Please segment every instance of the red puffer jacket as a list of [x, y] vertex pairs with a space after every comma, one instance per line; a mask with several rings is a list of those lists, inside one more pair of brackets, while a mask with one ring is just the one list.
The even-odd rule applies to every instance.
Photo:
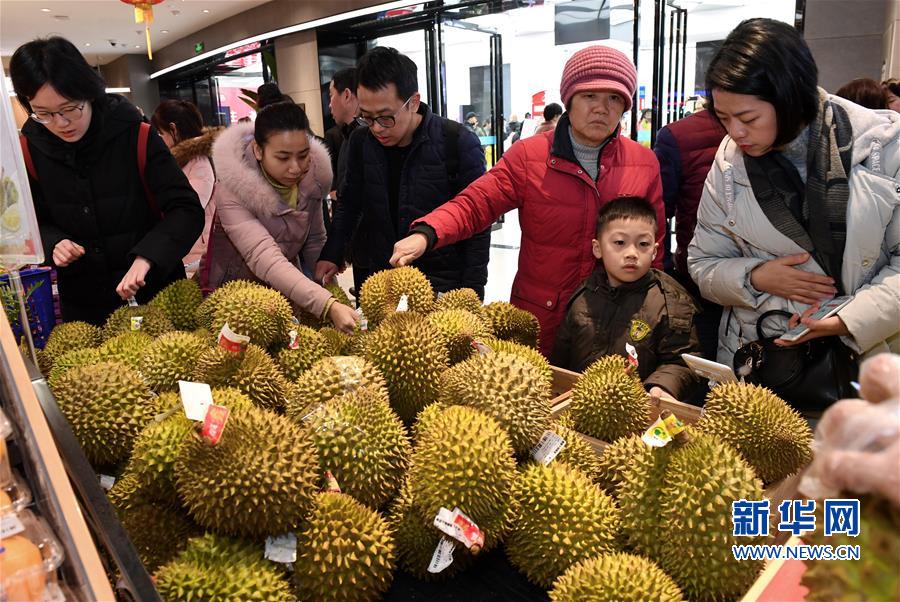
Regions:
[[[536, 315], [541, 324], [541, 352], [547, 357], [552, 351], [557, 330], [565, 314], [568, 301], [577, 287], [591, 275], [596, 263], [591, 249], [598, 209], [617, 196], [638, 196], [648, 199], [656, 209], [658, 224], [657, 240], [661, 250], [665, 226], [665, 217], [658, 161], [652, 151], [629, 139], [615, 134], [601, 150], [599, 182], [593, 182], [576, 160], [569, 135], [568, 115], [563, 115], [554, 131], [522, 140], [514, 144], [493, 169], [474, 182], [453, 199], [419, 220], [435, 230], [438, 248], [467, 238], [487, 228], [502, 214], [517, 208], [522, 234], [518, 271], [510, 295], [511, 303]], [[663, 254], [660, 249], [653, 267], [661, 268]]]

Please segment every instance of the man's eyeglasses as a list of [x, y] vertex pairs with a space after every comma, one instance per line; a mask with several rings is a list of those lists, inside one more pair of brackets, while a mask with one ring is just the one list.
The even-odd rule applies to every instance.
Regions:
[[69, 122], [77, 120], [82, 116], [86, 102], [79, 105], [64, 108], [58, 111], [35, 111], [30, 114], [30, 118], [37, 122], [45, 125], [51, 123], [56, 115], [58, 115]]
[[396, 123], [396, 117], [410, 102], [414, 95], [408, 98], [400, 108], [394, 114], [375, 117], [373, 118], [361, 116], [361, 115], [354, 118], [358, 124], [369, 128], [373, 127], [376, 123], [383, 128], [388, 129], [393, 127]]

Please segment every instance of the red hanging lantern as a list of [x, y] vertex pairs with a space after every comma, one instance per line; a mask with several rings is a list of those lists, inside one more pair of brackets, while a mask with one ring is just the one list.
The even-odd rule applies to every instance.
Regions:
[[145, 30], [148, 58], [152, 61], [152, 51], [150, 33], [150, 26], [153, 22], [153, 5], [162, 3], [165, 0], [119, 0], [134, 7], [135, 19], [136, 24], [145, 24]]

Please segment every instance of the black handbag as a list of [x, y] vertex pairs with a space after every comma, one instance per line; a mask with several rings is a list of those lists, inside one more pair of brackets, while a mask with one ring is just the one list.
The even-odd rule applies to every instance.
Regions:
[[790, 347], [780, 347], [773, 342], [779, 337], [764, 338], [762, 330], [762, 323], [771, 316], [780, 315], [790, 318], [791, 313], [781, 310], [770, 310], [760, 316], [756, 326], [758, 339], [739, 348], [735, 353], [733, 362], [735, 373], [745, 381], [767, 387], [800, 412], [820, 412], [839, 399], [857, 397], [858, 393], [851, 383], [858, 378], [858, 367], [856, 355], [835, 336], [818, 338]]

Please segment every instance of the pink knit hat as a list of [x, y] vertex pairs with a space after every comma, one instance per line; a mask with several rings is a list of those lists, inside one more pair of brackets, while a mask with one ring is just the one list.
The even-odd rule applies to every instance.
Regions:
[[615, 92], [621, 94], [625, 102], [625, 111], [630, 110], [635, 89], [637, 76], [635, 67], [631, 61], [623, 52], [610, 47], [597, 45], [578, 50], [567, 62], [561, 79], [560, 92], [563, 103], [567, 106], [575, 93], [589, 90]]

